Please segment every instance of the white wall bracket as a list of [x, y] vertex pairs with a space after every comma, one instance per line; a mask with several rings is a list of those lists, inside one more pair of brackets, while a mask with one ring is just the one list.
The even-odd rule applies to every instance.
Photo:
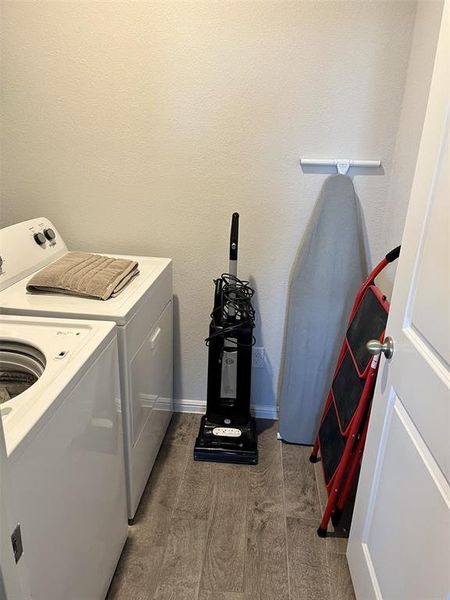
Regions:
[[318, 159], [300, 158], [300, 166], [308, 166], [312, 167], [317, 166], [335, 166], [339, 174], [346, 175], [350, 167], [379, 168], [381, 167], [381, 160], [364, 160], [342, 159]]

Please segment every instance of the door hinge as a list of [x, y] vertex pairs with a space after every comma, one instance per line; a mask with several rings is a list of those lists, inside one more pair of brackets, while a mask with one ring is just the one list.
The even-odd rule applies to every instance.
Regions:
[[22, 541], [20, 524], [18, 524], [11, 535], [11, 539], [14, 556], [16, 564], [18, 562], [23, 553], [23, 546]]

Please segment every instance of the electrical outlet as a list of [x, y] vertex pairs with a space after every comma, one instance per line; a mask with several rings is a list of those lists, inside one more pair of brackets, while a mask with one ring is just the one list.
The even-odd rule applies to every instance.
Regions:
[[262, 368], [264, 367], [265, 357], [265, 352], [264, 347], [253, 347], [252, 354], [252, 367], [255, 368]]

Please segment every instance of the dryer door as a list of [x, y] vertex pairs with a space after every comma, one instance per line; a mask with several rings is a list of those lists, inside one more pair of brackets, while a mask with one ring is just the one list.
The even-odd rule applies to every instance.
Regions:
[[[158, 449], [166, 430], [168, 413], [170, 415], [173, 409], [172, 379], [173, 365], [172, 331], [173, 327], [172, 302], [169, 302], [156, 323], [152, 328], [132, 360], [130, 366], [130, 381], [132, 404], [132, 447], [136, 445], [144, 431], [151, 428], [151, 434]], [[148, 430], [144, 435], [150, 434]]]

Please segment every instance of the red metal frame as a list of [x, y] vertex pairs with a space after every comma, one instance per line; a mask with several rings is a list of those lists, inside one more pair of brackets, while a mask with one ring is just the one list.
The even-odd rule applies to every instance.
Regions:
[[[348, 498], [361, 461], [368, 427], [371, 400], [378, 370], [379, 356], [374, 356], [369, 362], [362, 374], [359, 370], [346, 335], [338, 358], [336, 369], [333, 376], [333, 383], [347, 352], [349, 352], [359, 377], [365, 381], [358, 405], [346, 429], [342, 430], [341, 421], [331, 386], [326, 401], [319, 428], [327, 414], [332, 403], [338, 419], [338, 424], [341, 435], [346, 439], [343, 454], [335, 471], [326, 485], [328, 496], [327, 504], [317, 533], [322, 537], [326, 536], [329, 521], [332, 516], [339, 516]], [[356, 296], [348, 322], [348, 329], [366, 293], [369, 289], [373, 292], [384, 309], [389, 313], [389, 303], [386, 298], [375, 285], [375, 277], [391, 262], [384, 258], [373, 270], [361, 286]], [[316, 463], [318, 454], [322, 454], [320, 446], [319, 432], [316, 437], [310, 460]], [[384, 337], [384, 331], [380, 337], [381, 342]], [[326, 475], [324, 470], [324, 477], [326, 483]]]
[[[388, 314], [389, 312], [390, 305], [386, 297], [376, 286], [372, 280], [372, 284], [368, 286], [365, 291], [361, 298], [360, 304], [366, 293], [370, 290], [375, 296], [380, 304]], [[364, 378], [366, 375], [370, 364], [370, 360], [364, 369], [365, 370], [361, 372], [357, 363], [352, 349], [348, 340], [347, 335], [344, 341], [351, 356], [356, 370], [360, 378]], [[349, 325], [354, 318], [354, 312], [352, 316], [349, 320]], [[359, 303], [356, 308], [355, 313], [359, 305]]]
[[353, 483], [359, 467], [361, 463], [368, 427], [369, 420], [367, 417], [362, 432], [354, 450], [349, 468], [347, 472], [346, 480], [342, 488], [342, 491], [336, 504], [335, 512], [341, 513], [345, 505], [352, 488]]

